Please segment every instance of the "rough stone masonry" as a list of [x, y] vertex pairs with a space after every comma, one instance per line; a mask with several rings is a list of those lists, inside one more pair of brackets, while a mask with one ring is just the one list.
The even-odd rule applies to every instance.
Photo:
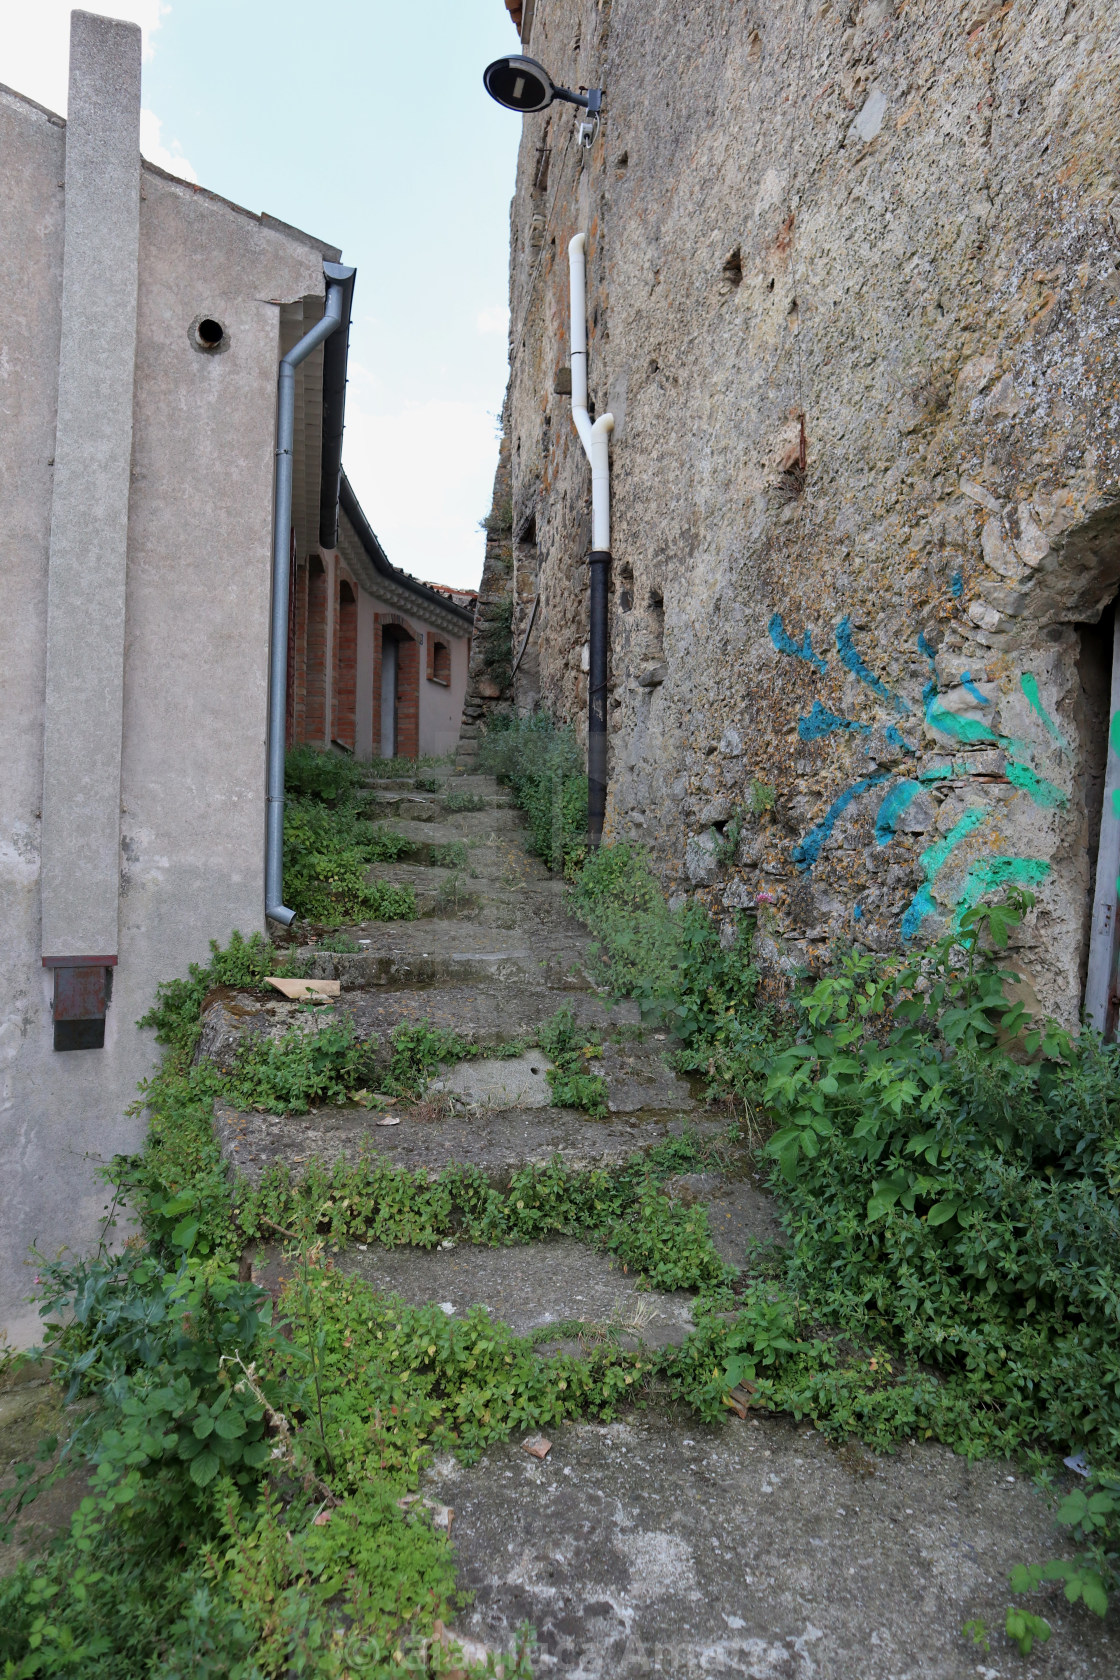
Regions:
[[[1119, 361], [1120, 221], [1115, 100], [1120, 0], [856, 0], [707, 0], [537, 0], [523, 46], [564, 85], [604, 86], [604, 121], [591, 151], [579, 149], [570, 105], [525, 118], [511, 222], [511, 375], [503, 456], [483, 595], [509, 598], [514, 658], [534, 622], [512, 697], [584, 724], [590, 476], [569, 416], [567, 241], [587, 229], [591, 397], [596, 412], [614, 412], [609, 838], [641, 837], [674, 885], [703, 892], [725, 913], [757, 907], [761, 951], [775, 970], [812, 960], [836, 936], [881, 949], [931, 937], [994, 886], [1021, 884], [1037, 894], [1024, 959], [1044, 1008], [1073, 1021], [1081, 1004], [1107, 745], [1113, 597], [1120, 579]], [[475, 715], [496, 685], [476, 671]]]

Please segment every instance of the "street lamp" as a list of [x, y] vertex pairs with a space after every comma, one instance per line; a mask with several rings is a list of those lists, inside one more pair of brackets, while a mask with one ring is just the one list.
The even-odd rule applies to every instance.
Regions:
[[505, 108], [524, 114], [542, 111], [558, 100], [570, 103], [585, 110], [588, 116], [580, 126], [580, 143], [589, 144], [597, 127], [602, 103], [602, 89], [590, 89], [584, 95], [555, 84], [547, 71], [539, 62], [525, 56], [512, 56], [498, 59], [487, 66], [483, 76], [484, 86], [492, 98]]

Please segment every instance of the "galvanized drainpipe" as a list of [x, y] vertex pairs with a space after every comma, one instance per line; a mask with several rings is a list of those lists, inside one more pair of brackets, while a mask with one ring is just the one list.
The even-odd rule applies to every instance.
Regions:
[[592, 543], [590, 555], [590, 615], [588, 703], [588, 830], [591, 847], [598, 847], [602, 835], [607, 793], [607, 730], [606, 713], [609, 674], [608, 601], [610, 561], [610, 484], [609, 437], [614, 425], [613, 416], [607, 412], [592, 423], [588, 410], [586, 307], [586, 236], [580, 232], [569, 243], [571, 346], [572, 418], [592, 470]]
[[296, 913], [283, 904], [283, 834], [286, 731], [294, 423], [295, 411], [295, 368], [342, 324], [347, 283], [357, 271], [334, 263], [323, 263], [327, 287], [325, 311], [321, 320], [280, 360], [278, 379], [277, 429], [271, 624], [265, 876], [266, 916], [288, 927]]

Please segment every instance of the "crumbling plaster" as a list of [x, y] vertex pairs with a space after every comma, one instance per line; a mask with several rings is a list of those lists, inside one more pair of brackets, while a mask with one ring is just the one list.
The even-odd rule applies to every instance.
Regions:
[[[541, 600], [535, 636], [543, 704], [582, 723], [586, 708], [588, 474], [557, 375], [567, 362], [567, 244], [578, 227], [589, 230], [590, 383], [594, 406], [614, 411], [611, 794], [606, 835], [646, 840], [670, 880], [727, 907], [757, 907], [773, 965], [812, 962], [828, 939], [851, 936], [878, 948], [929, 936], [989, 881], [1017, 880], [1037, 893], [1026, 966], [1046, 1008], [1076, 1018], [1088, 929], [1093, 803], [1105, 746], [1077, 625], [1096, 620], [1120, 579], [1120, 414], [1116, 341], [1120, 312], [1120, 199], [1112, 106], [1120, 28], [1118, 0], [829, 4], [730, 0], [684, 8], [664, 0], [539, 0], [527, 49], [562, 82], [605, 87], [605, 122], [590, 154], [578, 151], [570, 106], [525, 119], [512, 214], [509, 450], [514, 528], [535, 514]], [[774, 788], [774, 807], [744, 822], [734, 865], [721, 865], [714, 842], [735, 812], [766, 800], [758, 785]]]

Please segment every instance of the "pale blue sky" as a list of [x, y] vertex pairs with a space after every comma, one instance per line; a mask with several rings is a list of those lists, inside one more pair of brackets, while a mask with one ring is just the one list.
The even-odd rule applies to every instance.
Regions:
[[[143, 151], [253, 210], [269, 212], [343, 248], [344, 259], [357, 265], [344, 463], [366, 512], [395, 564], [431, 580], [474, 586], [481, 571], [483, 540], [477, 524], [488, 510], [506, 368], [508, 212], [521, 119], [494, 106], [483, 90], [480, 73], [490, 59], [518, 45], [501, 0], [341, 0], [316, 6], [273, 0], [126, 0], [99, 8], [146, 24]], [[0, 79], [57, 110], [64, 106], [67, 7], [56, 0], [0, 3]]]

